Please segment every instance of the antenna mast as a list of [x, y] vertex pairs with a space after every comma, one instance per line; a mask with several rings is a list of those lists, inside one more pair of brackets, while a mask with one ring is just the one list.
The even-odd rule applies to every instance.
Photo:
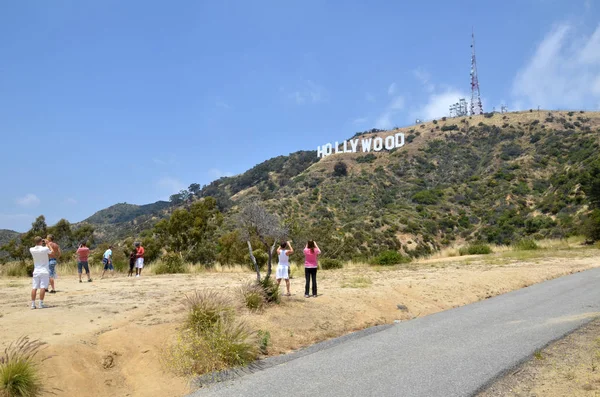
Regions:
[[471, 69], [470, 73], [471, 77], [471, 94], [470, 115], [478, 115], [483, 113], [483, 109], [481, 101], [477, 70], [476, 62], [474, 33], [472, 30], [472, 40], [471, 47], [472, 51], [471, 62]]

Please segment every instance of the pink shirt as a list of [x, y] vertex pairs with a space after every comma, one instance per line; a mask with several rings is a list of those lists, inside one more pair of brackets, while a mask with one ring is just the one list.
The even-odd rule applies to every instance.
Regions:
[[307, 248], [305, 248], [303, 252], [304, 252], [305, 258], [305, 267], [308, 268], [316, 268], [317, 266], [317, 257], [320, 253], [320, 250], [317, 248], [314, 249], [314, 252], [311, 252], [311, 249]]
[[83, 262], [87, 262], [88, 260], [90, 249], [87, 247], [82, 247], [77, 250], [78, 261]]

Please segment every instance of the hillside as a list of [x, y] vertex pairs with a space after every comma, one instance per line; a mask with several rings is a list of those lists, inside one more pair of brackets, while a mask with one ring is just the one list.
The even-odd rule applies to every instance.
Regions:
[[[598, 160], [600, 114], [596, 112], [558, 112], [536, 111], [442, 119], [392, 131], [356, 134], [361, 139], [401, 132], [405, 134], [406, 145], [390, 151], [334, 154], [318, 160], [316, 151], [298, 152], [268, 160], [238, 176], [222, 178], [202, 188], [198, 196], [214, 196], [225, 214], [228, 226], [241, 203], [260, 200], [287, 223], [295, 241], [311, 237], [323, 242], [329, 255], [346, 259], [371, 256], [386, 249], [398, 249], [415, 256], [424, 255], [452, 242], [477, 239], [500, 244], [508, 244], [524, 236], [543, 237], [561, 237], [578, 231], [588, 204], [581, 184], [591, 162]], [[144, 206], [147, 210], [139, 216], [132, 206], [106, 209], [87, 220], [92, 223], [102, 225], [101, 232], [119, 237], [138, 232], [167, 212], [165, 203], [163, 207]], [[347, 172], [334, 173], [334, 166], [342, 161]], [[116, 226], [120, 229], [117, 234], [107, 231]]]
[[11, 230], [1, 229], [0, 230], [0, 246], [4, 245], [10, 241], [11, 239], [16, 238], [19, 234], [20, 233]]
[[[224, 178], [202, 192], [206, 195], [230, 195], [235, 204], [261, 199], [290, 224], [296, 237], [313, 237], [328, 243], [334, 256], [346, 258], [370, 256], [385, 249], [399, 249], [416, 256], [428, 253], [442, 246], [467, 239], [481, 239], [490, 243], [507, 244], [524, 236], [543, 237], [558, 237], [578, 231], [586, 201], [580, 178], [591, 162], [598, 159], [600, 114], [585, 112], [522, 112], [507, 114], [492, 114], [435, 121], [396, 130], [406, 135], [406, 146], [389, 152], [336, 154], [321, 159], [296, 176], [290, 178], [275, 171], [252, 186], [236, 191], [239, 178]], [[334, 165], [341, 161], [346, 164], [347, 176], [334, 176]], [[388, 136], [390, 132], [361, 135], [361, 137]]]
[[168, 215], [169, 202], [159, 201], [155, 203], [144, 205], [137, 205], [124, 203], [120, 203], [99, 211], [94, 214], [90, 217], [81, 222], [81, 224], [88, 223], [94, 225], [96, 238], [101, 241], [120, 239], [135, 235], [141, 231], [150, 228], [158, 220]]

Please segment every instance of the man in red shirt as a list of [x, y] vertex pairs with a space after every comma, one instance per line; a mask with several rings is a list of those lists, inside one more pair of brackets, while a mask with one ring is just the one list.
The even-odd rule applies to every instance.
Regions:
[[90, 272], [89, 268], [88, 261], [90, 250], [87, 246], [85, 242], [82, 242], [79, 246], [78, 250], [76, 251], [78, 262], [78, 266], [79, 282], [82, 283], [82, 270], [85, 269], [88, 278], [87, 282], [93, 282], [90, 276]]
[[135, 244], [136, 250], [136, 277], [140, 277], [141, 275], [142, 270], [144, 266], [144, 253], [145, 251], [140, 242], [136, 242]]

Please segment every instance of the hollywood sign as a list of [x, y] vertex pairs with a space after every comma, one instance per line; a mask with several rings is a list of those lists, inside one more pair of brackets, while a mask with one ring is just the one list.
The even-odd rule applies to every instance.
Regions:
[[376, 152], [384, 150], [390, 150], [404, 146], [405, 142], [405, 138], [403, 133], [396, 133], [395, 135], [391, 135], [384, 138], [380, 137], [370, 138], [359, 138], [343, 141], [341, 145], [336, 141], [334, 145], [328, 143], [322, 146], [318, 146], [317, 151], [317, 156], [320, 158], [328, 156], [332, 154], [345, 153], [356, 153], [359, 149], [363, 152], [370, 152], [372, 150]]

